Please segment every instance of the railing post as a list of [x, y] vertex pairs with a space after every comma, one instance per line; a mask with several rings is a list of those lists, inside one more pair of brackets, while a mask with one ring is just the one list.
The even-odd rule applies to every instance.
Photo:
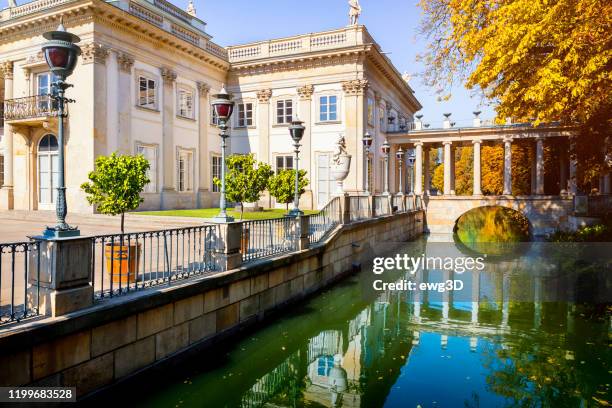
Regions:
[[238, 222], [234, 222], [230, 223], [221, 223], [217, 224], [219, 233], [219, 238], [213, 250], [213, 259], [216, 266], [222, 271], [230, 270], [240, 267], [242, 264], [241, 243], [242, 237], [242, 223]]
[[340, 222], [345, 225], [350, 224], [351, 216], [351, 210], [350, 206], [351, 202], [350, 197], [348, 194], [342, 194], [344, 195], [339, 195], [340, 201]]
[[[85, 308], [93, 304], [92, 267], [92, 242], [90, 238], [43, 239], [39, 237], [34, 237], [40, 244], [40, 260], [32, 251], [29, 256], [30, 270], [39, 272], [29, 275], [30, 288], [38, 291], [37, 284], [40, 285], [39, 314], [55, 317]], [[37, 293], [28, 293], [28, 302], [30, 307], [36, 307]], [[40, 270], [38, 270], [38, 262], [40, 262]]]
[[295, 224], [297, 229], [297, 250], [304, 250], [309, 248], [309, 235], [310, 217], [306, 216], [301, 216], [296, 218]]

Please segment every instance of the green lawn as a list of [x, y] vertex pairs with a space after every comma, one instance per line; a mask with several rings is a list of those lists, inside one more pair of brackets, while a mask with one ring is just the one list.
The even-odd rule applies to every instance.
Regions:
[[[181, 210], [151, 211], [147, 212], [135, 212], [134, 214], [140, 215], [161, 216], [191, 217], [200, 218], [213, 218], [221, 211], [217, 208], [207, 208], [205, 209]], [[244, 219], [249, 220], [281, 218], [288, 212], [283, 209], [270, 209], [259, 212], [244, 212]], [[238, 220], [240, 219], [240, 213], [229, 209], [228, 214]], [[308, 215], [317, 213], [317, 211], [303, 211]]]

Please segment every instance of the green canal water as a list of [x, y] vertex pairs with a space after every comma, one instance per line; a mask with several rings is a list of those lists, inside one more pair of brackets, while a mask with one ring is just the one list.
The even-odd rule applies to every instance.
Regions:
[[[460, 273], [423, 268], [413, 275], [402, 269], [375, 275], [368, 264], [358, 273], [310, 299], [286, 309], [277, 319], [246, 333], [240, 340], [230, 341], [152, 377], [148, 376], [131, 383], [122, 397], [130, 406], [149, 407], [541, 407], [587, 407], [608, 406], [612, 379], [611, 318], [609, 298], [610, 245], [598, 249], [550, 246], [530, 243], [514, 256], [487, 259], [485, 271]], [[377, 247], [377, 253], [465, 257], [455, 243], [441, 242], [426, 237], [416, 242], [403, 244], [397, 248]], [[377, 291], [372, 287], [376, 279], [393, 282], [409, 279], [419, 282], [435, 282], [457, 279], [462, 281], [464, 288], [456, 292]]]

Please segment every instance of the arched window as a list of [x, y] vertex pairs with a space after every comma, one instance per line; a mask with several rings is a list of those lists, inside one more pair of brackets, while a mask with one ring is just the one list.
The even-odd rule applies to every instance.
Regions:
[[56, 201], [58, 181], [58, 150], [59, 148], [57, 138], [51, 134], [47, 134], [41, 138], [38, 147], [38, 193], [39, 209], [52, 209], [53, 205]]

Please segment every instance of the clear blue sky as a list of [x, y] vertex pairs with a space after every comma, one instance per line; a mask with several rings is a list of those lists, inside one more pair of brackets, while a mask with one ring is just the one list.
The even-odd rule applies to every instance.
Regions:
[[[240, 44], [249, 42], [340, 28], [348, 24], [348, 0], [240, 0], [226, 1], [194, 0], [198, 17], [208, 23], [208, 33], [214, 37], [214, 41], [223, 46]], [[416, 55], [423, 50], [424, 44], [422, 39], [417, 38], [417, 30], [421, 16], [421, 11], [417, 4], [417, 0], [360, 0], [363, 11], [360, 22], [366, 26], [374, 38], [388, 55], [400, 72], [408, 71], [414, 76], [410, 83], [423, 107], [424, 121], [437, 122], [443, 120], [443, 112], [452, 112], [452, 118], [457, 121], [468, 120], [473, 117], [472, 111], [481, 109], [483, 118], [493, 118], [493, 110], [490, 106], [482, 105], [479, 97], [470, 98], [470, 92], [461, 86], [453, 90], [453, 97], [447, 102], [439, 102], [434, 89], [424, 86], [417, 74], [423, 71], [423, 67], [416, 62]], [[186, 9], [188, 0], [171, 0], [179, 6]]]

